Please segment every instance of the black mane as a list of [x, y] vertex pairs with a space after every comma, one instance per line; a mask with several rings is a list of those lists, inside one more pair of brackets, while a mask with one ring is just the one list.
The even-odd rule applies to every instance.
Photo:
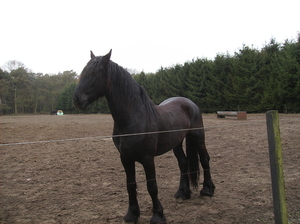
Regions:
[[114, 99], [118, 98], [119, 103], [126, 102], [128, 108], [135, 104], [146, 105], [146, 112], [155, 113], [156, 115], [156, 110], [155, 105], [151, 99], [148, 96], [145, 89], [141, 86], [134, 80], [129, 72], [120, 66], [116, 63], [110, 60], [107, 70], [107, 78], [108, 78], [107, 82], [108, 92], [111, 92], [112, 87], [114, 90]]

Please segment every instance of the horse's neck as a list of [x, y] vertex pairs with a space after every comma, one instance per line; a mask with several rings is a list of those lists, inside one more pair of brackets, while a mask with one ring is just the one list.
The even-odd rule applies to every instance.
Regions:
[[118, 68], [111, 74], [110, 87], [106, 96], [107, 101], [112, 115], [116, 125], [119, 126], [126, 126], [133, 125], [137, 122], [141, 122], [142, 119], [146, 117], [146, 107], [148, 102], [144, 102], [146, 98], [142, 98], [142, 95], [145, 94], [138, 84], [133, 80], [129, 73], [122, 71], [123, 68]]

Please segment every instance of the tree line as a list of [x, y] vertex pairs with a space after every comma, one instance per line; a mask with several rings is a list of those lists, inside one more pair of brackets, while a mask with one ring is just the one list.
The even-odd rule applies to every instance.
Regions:
[[211, 113], [220, 110], [244, 110], [250, 112], [265, 112], [272, 109], [282, 112], [300, 113], [300, 35], [297, 41], [286, 41], [282, 44], [278, 43], [273, 39], [260, 50], [245, 45], [232, 55], [226, 54], [217, 54], [213, 61], [206, 58], [197, 59], [187, 62], [182, 65], [176, 65], [169, 68], [160, 68], [155, 74], [149, 74], [141, 73], [134, 76], [136, 81], [145, 87], [151, 99], [157, 104], [169, 97], [176, 96], [183, 96], [192, 100], [205, 112]]
[[[157, 104], [172, 96], [183, 96], [191, 99], [206, 113], [216, 112], [218, 110], [244, 110], [250, 112], [263, 112], [274, 109], [280, 112], [300, 113], [300, 34], [298, 39], [279, 43], [273, 38], [260, 50], [245, 45], [232, 55], [228, 54], [217, 54], [215, 59], [199, 58], [166, 68], [161, 68], [154, 73], [139, 72], [131, 75], [137, 82], [144, 87], [150, 98]], [[78, 74], [72, 70], [52, 75], [31, 72], [22, 62], [10, 61], [0, 71], [0, 114], [36, 113], [48, 113], [52, 110], [60, 109], [67, 113], [83, 113], [75, 108], [72, 103], [72, 95], [78, 79]], [[105, 99], [102, 98], [91, 104], [85, 113], [110, 113]]]
[[3, 114], [46, 113], [57, 108], [58, 103], [62, 90], [76, 81], [77, 74], [72, 71], [67, 71], [54, 75], [44, 75], [40, 73], [33, 73], [20, 62], [14, 61], [9, 61], [9, 69], [5, 70], [0, 69], [0, 113]]

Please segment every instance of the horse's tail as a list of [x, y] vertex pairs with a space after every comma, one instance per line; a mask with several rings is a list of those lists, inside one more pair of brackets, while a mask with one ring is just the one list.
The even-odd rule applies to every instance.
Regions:
[[200, 176], [199, 169], [199, 156], [198, 154], [199, 140], [197, 136], [197, 135], [188, 134], [186, 138], [186, 152], [188, 160], [188, 164], [189, 174], [191, 184], [194, 188], [198, 188], [199, 174]]

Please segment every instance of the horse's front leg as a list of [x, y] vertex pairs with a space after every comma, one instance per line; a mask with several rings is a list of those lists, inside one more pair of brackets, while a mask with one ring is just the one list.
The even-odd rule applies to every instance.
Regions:
[[121, 155], [121, 160], [125, 170], [126, 174], [127, 184], [127, 188], [129, 199], [129, 205], [127, 214], [124, 217], [124, 221], [127, 222], [132, 222], [137, 223], [138, 219], [140, 215], [140, 211], [137, 199], [137, 193], [136, 189], [137, 187], [135, 173], [135, 161], [133, 160], [128, 159]]
[[142, 162], [145, 172], [147, 181], [147, 188], [152, 200], [153, 206], [153, 216], [151, 220], [150, 221], [151, 224], [161, 224], [166, 223], [166, 220], [163, 213], [163, 208], [158, 198], [158, 190], [157, 186], [155, 170], [154, 157], [149, 156], [149, 157], [144, 158]]

